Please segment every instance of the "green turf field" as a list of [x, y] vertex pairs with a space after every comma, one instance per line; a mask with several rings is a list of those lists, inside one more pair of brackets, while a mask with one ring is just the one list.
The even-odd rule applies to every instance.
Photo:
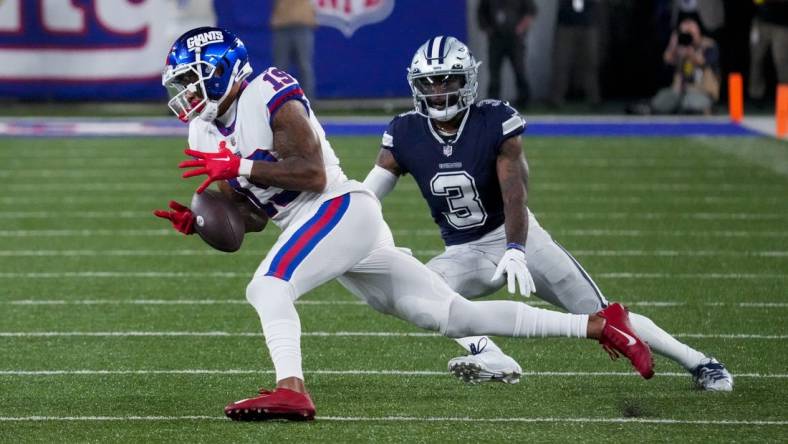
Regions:
[[[515, 442], [650, 442], [785, 442], [788, 438], [788, 222], [788, 146], [764, 138], [728, 139], [529, 138], [525, 146], [531, 169], [530, 205], [542, 224], [583, 263], [611, 300], [623, 300], [687, 342], [725, 362], [737, 379], [733, 394], [697, 392], [680, 366], [657, 356], [655, 378], [647, 382], [633, 375], [627, 361], [612, 362], [595, 342], [575, 340], [499, 340], [499, 344], [521, 363], [526, 373], [519, 385], [465, 386], [444, 372], [447, 360], [461, 352], [452, 341], [428, 334], [360, 304], [337, 284], [329, 284], [303, 297], [298, 307], [302, 319], [304, 365], [319, 419], [308, 424], [230, 422], [221, 414], [225, 403], [253, 395], [258, 386], [273, 386], [273, 374], [256, 314], [243, 298], [246, 282], [277, 235], [276, 229], [248, 237], [239, 254], [214, 253], [195, 236], [183, 237], [150, 213], [174, 198], [186, 204], [199, 181], [179, 179], [182, 139], [5, 139], [0, 139], [0, 243], [0, 442]], [[443, 246], [412, 179], [406, 177], [383, 205], [398, 242], [426, 261]], [[377, 152], [378, 138], [334, 138], [332, 142], [349, 177], [363, 179]]]

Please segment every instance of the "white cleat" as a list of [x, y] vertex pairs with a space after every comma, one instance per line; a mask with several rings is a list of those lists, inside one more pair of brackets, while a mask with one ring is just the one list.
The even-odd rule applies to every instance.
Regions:
[[510, 357], [498, 351], [486, 351], [481, 353], [464, 356], [451, 359], [448, 363], [448, 367], [449, 371], [464, 382], [473, 384], [496, 381], [511, 384], [517, 384], [522, 374], [522, 370], [519, 364]]
[[724, 365], [711, 356], [702, 360], [696, 368], [691, 371], [696, 384], [701, 389], [707, 391], [719, 391], [728, 392], [733, 391], [734, 379]]

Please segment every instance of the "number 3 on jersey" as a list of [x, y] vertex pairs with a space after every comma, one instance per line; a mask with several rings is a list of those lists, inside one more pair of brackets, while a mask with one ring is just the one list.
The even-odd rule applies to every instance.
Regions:
[[487, 219], [487, 215], [478, 195], [474, 178], [464, 171], [456, 172], [437, 173], [431, 180], [431, 190], [434, 196], [445, 197], [450, 211], [444, 214], [450, 224], [459, 230], [483, 225]]

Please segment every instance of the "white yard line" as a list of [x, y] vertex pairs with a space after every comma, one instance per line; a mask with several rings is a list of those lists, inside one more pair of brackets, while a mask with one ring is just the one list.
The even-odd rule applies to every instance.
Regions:
[[[788, 237], [788, 230], [766, 230], [760, 231], [738, 230], [646, 230], [624, 229], [566, 229], [564, 230], [552, 230], [551, 233], [557, 236], [602, 237], [645, 237], [649, 236], [674, 237], [693, 237], [706, 238], [710, 237], [733, 238], [779, 238]], [[0, 230], [0, 237], [84, 237], [101, 236], [124, 237], [151, 236], [174, 236], [180, 234], [169, 228], [161, 228], [157, 229], [45, 229], [35, 230]], [[394, 236], [422, 236], [438, 238], [439, 234], [436, 229], [398, 229], [393, 231]]]
[[[619, 220], [623, 219], [658, 220], [692, 219], [701, 220], [741, 220], [745, 221], [756, 220], [788, 220], [788, 214], [780, 213], [740, 212], [686, 212], [678, 213], [656, 212], [634, 212], [541, 212], [536, 215], [540, 218], [570, 220]], [[148, 219], [152, 216], [150, 211], [61, 211], [40, 210], [36, 211], [0, 211], [0, 219], [61, 219], [65, 218], [82, 219]], [[399, 216], [424, 217], [423, 213], [406, 213]]]
[[[88, 257], [97, 256], [129, 256], [133, 257], [142, 256], [164, 257], [173, 256], [220, 256], [224, 254], [208, 248], [188, 249], [164, 250], [136, 249], [93, 250], [89, 249], [48, 250], [29, 249], [9, 250], [0, 250], [0, 257], [70, 257], [84, 256]], [[574, 250], [570, 252], [575, 256], [628, 257], [715, 257], [723, 256], [730, 257], [758, 257], [779, 258], [788, 257], [788, 250], [753, 250], [749, 251], [745, 250]], [[444, 253], [443, 249], [418, 249], [412, 251], [419, 256], [434, 256]], [[257, 251], [239, 251], [235, 255], [261, 257], [264, 253]]]
[[[23, 278], [34, 279], [96, 278], [151, 278], [155, 279], [166, 278], [229, 278], [250, 277], [248, 272], [224, 272], [220, 271], [208, 272], [183, 272], [149, 271], [128, 272], [124, 271], [92, 271], [66, 272], [10, 272], [0, 273], [0, 279], [19, 279]], [[772, 280], [788, 278], [788, 274], [782, 273], [643, 273], [621, 272], [603, 272], [594, 274], [594, 278], [617, 279], [724, 279]]]
[[[151, 204], [155, 205], [161, 202], [161, 198], [153, 195], [143, 195], [127, 196], [122, 199], [110, 196], [100, 196], [92, 195], [45, 196], [36, 196], [35, 200], [27, 196], [16, 196], [0, 197], [0, 205], [7, 204], [16, 206], [23, 205], [29, 205], [46, 206], [68, 204], [98, 204], [109, 203], [116, 204], [120, 201], [126, 203]], [[732, 203], [745, 203], [755, 205], [783, 204], [785, 200], [779, 197], [753, 196], [689, 196], [671, 196], [671, 203], [689, 203], [719, 204], [727, 209]], [[568, 194], [558, 194], [549, 198], [549, 203], [605, 204], [610, 203], [625, 204], [653, 203], [653, 199], [648, 197], [632, 196], [580, 196]], [[385, 198], [386, 206], [397, 204], [411, 204], [423, 202], [419, 195], [401, 196], [395, 195]]]
[[[672, 192], [699, 192], [717, 194], [761, 192], [776, 193], [784, 193], [788, 188], [783, 185], [743, 183], [706, 183], [672, 182], [628, 183], [623, 189], [620, 183], [589, 183], [540, 181], [535, 188], [538, 192], [548, 192], [557, 191], [561, 192], [582, 190], [586, 192], [619, 192], [624, 191], [647, 192], [657, 191]], [[4, 189], [9, 192], [49, 192], [60, 193], [81, 191], [102, 192], [159, 191], [171, 191], [177, 182], [177, 172], [174, 172], [173, 180], [158, 182], [135, 181], [127, 182], [121, 182], [108, 180], [85, 183], [59, 183], [55, 185], [35, 183], [14, 183], [6, 184]], [[120, 158], [107, 163], [107, 159], [101, 159], [101, 163], [91, 158], [93, 164], [107, 167], [118, 163], [124, 166], [128, 164], [129, 160]], [[416, 186], [412, 184], [404, 184], [397, 188], [404, 190], [415, 190]]]
[[[104, 331], [93, 332], [79, 331], [38, 331], [36, 332], [0, 332], [0, 337], [13, 338], [69, 337], [92, 337], [115, 338], [142, 337], [262, 337], [262, 332], [241, 332], [207, 331], [202, 332], [192, 331]], [[315, 332], [303, 332], [301, 337], [322, 337], [326, 338], [345, 337], [392, 337], [396, 338], [411, 337], [427, 337], [442, 338], [443, 336], [436, 333], [424, 332], [355, 332], [349, 331], [327, 332], [317, 331]], [[736, 339], [779, 340], [788, 339], [788, 335], [744, 334], [713, 334], [691, 333], [678, 333], [671, 335], [678, 338]]]
[[780, 231], [768, 230], [760, 231], [738, 230], [654, 230], [600, 229], [571, 229], [567, 230], [555, 230], [551, 232], [558, 235], [567, 236], [596, 237], [642, 237], [651, 236], [674, 237], [720, 237], [724, 238], [737, 237], [745, 238], [756, 237], [788, 237], [788, 231]]
[[[38, 306], [36, 305], [248, 305], [247, 301], [241, 297], [237, 299], [21, 299], [0, 301], [1, 304]], [[633, 301], [626, 302], [626, 306], [659, 307], [694, 306], [699, 305], [711, 307], [729, 306], [743, 308], [781, 308], [788, 307], [788, 302], [717, 302], [691, 303], [684, 301]], [[313, 305], [317, 306], [328, 305], [367, 305], [363, 302], [354, 300], [297, 300], [295, 305]], [[552, 306], [548, 302], [534, 298], [523, 301], [529, 305], [538, 306]]]
[[23, 230], [0, 230], [0, 237], [88, 237], [101, 236], [124, 237], [151, 236], [173, 236], [179, 233], [170, 228], [162, 228], [158, 229], [61, 229]]
[[[85, 376], [108, 375], [238, 375], [274, 374], [276, 370], [270, 369], [180, 369], [158, 370], [107, 370], [75, 369], [73, 370], [0, 370], [0, 377], [5, 376], [31, 377], [40, 376]], [[446, 376], [448, 371], [422, 370], [353, 370], [304, 370], [308, 374], [320, 375], [377, 376]], [[529, 377], [640, 377], [636, 372], [566, 372], [544, 371], [524, 371], [521, 376]], [[788, 374], [736, 373], [735, 378], [772, 379], [788, 379]], [[657, 377], [690, 377], [689, 372], [656, 372]]]
[[[555, 423], [576, 424], [580, 423], [625, 424], [680, 425], [746, 426], [783, 426], [788, 425], [788, 420], [701, 420], [662, 418], [602, 418], [580, 417], [494, 417], [490, 418], [468, 417], [411, 417], [399, 416], [365, 417], [343, 416], [317, 416], [315, 420], [322, 421], [351, 422], [451, 422], [474, 423]], [[188, 415], [184, 416], [14, 416], [0, 416], [0, 422], [133, 422], [192, 421], [230, 421], [226, 418], [218, 416]]]
[[[162, 299], [136, 299], [114, 300], [110, 299], [76, 300], [37, 300], [33, 299], [6, 301], [0, 301], [0, 303], [5, 303], [15, 305], [248, 305], [248, 302], [242, 298], [237, 299], [176, 299], [172, 300]], [[297, 305], [365, 305], [363, 301], [343, 300], [299, 300], [294, 303]]]

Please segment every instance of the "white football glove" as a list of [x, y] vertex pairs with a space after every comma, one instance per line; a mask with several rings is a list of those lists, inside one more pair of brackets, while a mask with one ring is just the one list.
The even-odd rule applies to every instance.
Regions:
[[532, 277], [527, 267], [526, 257], [521, 246], [516, 247], [508, 248], [502, 257], [491, 280], [496, 282], [505, 272], [507, 276], [507, 289], [510, 294], [515, 294], [515, 280], [519, 283], [520, 294], [525, 297], [529, 297], [531, 293], [535, 291], [535, 285]]

